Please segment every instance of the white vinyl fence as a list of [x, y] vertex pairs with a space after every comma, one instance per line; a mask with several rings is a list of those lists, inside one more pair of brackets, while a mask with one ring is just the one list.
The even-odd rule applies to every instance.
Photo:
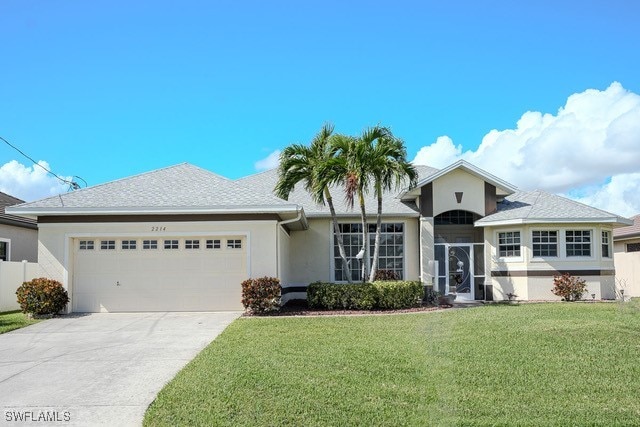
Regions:
[[38, 264], [25, 261], [19, 262], [0, 261], [0, 312], [14, 310], [16, 310], [20, 308], [17, 302], [17, 298], [15, 293], [17, 289], [24, 281], [28, 281], [38, 276], [39, 272], [39, 268]]

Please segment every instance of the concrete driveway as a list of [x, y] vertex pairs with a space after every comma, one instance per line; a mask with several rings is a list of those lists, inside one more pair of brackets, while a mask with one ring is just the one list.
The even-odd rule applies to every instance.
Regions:
[[7, 425], [140, 425], [147, 407], [166, 383], [234, 320], [241, 314], [234, 313], [132, 313], [75, 315], [47, 320], [0, 336], [0, 426]]

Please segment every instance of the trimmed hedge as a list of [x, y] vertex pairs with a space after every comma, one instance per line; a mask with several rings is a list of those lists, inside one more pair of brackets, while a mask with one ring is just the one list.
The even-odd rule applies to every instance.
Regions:
[[17, 300], [23, 313], [28, 313], [36, 316], [51, 315], [56, 314], [64, 309], [69, 301], [68, 294], [61, 283], [55, 280], [44, 278], [36, 278], [30, 281], [24, 283], [16, 290]]
[[345, 284], [340, 284], [316, 282], [309, 285], [307, 289], [307, 302], [310, 308], [322, 308], [332, 310], [338, 309], [351, 310], [369, 310], [375, 307], [377, 300], [377, 290], [371, 283]]
[[318, 308], [332, 310], [340, 309], [347, 310], [370, 310], [375, 308], [388, 309], [399, 309], [413, 307], [419, 304], [425, 292], [420, 281], [381, 281], [372, 283], [343, 284], [316, 282], [309, 285], [307, 289], [307, 303], [310, 308]]
[[280, 307], [281, 288], [279, 279], [270, 277], [263, 277], [255, 279], [249, 279], [242, 282], [242, 303], [245, 308], [256, 314], [260, 314], [278, 310]]
[[413, 307], [419, 304], [422, 300], [424, 296], [424, 288], [421, 282], [417, 281], [380, 281], [372, 283], [377, 291], [377, 307], [384, 309], [400, 309]]

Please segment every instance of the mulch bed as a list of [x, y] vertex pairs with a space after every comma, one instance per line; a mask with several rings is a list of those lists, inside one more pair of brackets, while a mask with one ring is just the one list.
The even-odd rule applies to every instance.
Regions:
[[318, 316], [371, 315], [397, 314], [400, 313], [414, 313], [435, 311], [442, 310], [451, 306], [442, 307], [429, 305], [414, 307], [406, 309], [390, 310], [374, 309], [376, 310], [328, 310], [312, 309], [308, 307], [305, 300], [290, 300], [285, 306], [281, 307], [280, 311], [262, 315], [257, 315], [244, 312], [243, 317], [273, 317], [296, 316]]

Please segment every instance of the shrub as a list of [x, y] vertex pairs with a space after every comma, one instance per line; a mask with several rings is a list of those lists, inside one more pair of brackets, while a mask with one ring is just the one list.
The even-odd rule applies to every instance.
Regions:
[[255, 279], [249, 279], [242, 282], [242, 303], [245, 308], [255, 314], [261, 314], [278, 310], [280, 307], [281, 288], [279, 279], [270, 277], [263, 277]]
[[370, 310], [376, 306], [377, 296], [376, 288], [371, 283], [345, 284], [340, 284], [316, 282], [309, 285], [307, 289], [307, 301], [310, 308], [322, 308], [332, 310], [336, 309], [353, 310]]
[[554, 285], [552, 292], [556, 295], [561, 297], [565, 301], [575, 301], [581, 299], [583, 294], [586, 292], [586, 282], [578, 277], [573, 276], [567, 273], [565, 273], [560, 276], [554, 276]]
[[45, 315], [53, 315], [63, 310], [69, 301], [67, 292], [59, 281], [46, 278], [36, 278], [23, 284], [16, 290], [17, 300], [23, 313], [27, 313], [38, 316]]
[[392, 270], [376, 270], [374, 281], [396, 281], [400, 279], [399, 275], [394, 271]]
[[424, 288], [421, 282], [417, 281], [380, 281], [372, 283], [377, 291], [377, 307], [384, 309], [400, 309], [413, 307], [420, 303], [424, 295]]

